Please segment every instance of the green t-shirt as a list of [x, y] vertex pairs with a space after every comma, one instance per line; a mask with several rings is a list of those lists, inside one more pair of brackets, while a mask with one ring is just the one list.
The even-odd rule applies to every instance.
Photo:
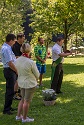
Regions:
[[[39, 56], [41, 59], [45, 59], [46, 55], [46, 47], [43, 45], [37, 44], [34, 48], [34, 50], [35, 56]], [[36, 58], [36, 63], [40, 64], [44, 64], [43, 63]]]

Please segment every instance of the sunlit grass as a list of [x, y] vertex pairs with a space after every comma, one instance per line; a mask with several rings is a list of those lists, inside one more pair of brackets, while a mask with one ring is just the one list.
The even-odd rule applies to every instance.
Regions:
[[0, 84], [5, 84], [5, 82], [0, 82]]
[[57, 101], [57, 102], [62, 104], [63, 103], [68, 103], [74, 100], [69, 98], [70, 99], [63, 99], [59, 97], [56, 101]]
[[[49, 59], [46, 61], [47, 65], [47, 70], [44, 76], [43, 81], [44, 86], [37, 89], [34, 96], [33, 100], [30, 106], [29, 112], [29, 116], [35, 118], [35, 122], [33, 123], [27, 123], [25, 124], [32, 125], [54, 125], [84, 125], [84, 57], [67, 57], [69, 58], [65, 58], [63, 65], [64, 73], [64, 75], [62, 87], [61, 90], [65, 93], [61, 95], [62, 94], [57, 95], [57, 97], [56, 104], [53, 106], [44, 106], [43, 102], [42, 91], [43, 89], [47, 89], [50, 88], [50, 84], [51, 68], [52, 59]], [[0, 120], [0, 124], [3, 125], [11, 125], [11, 121], [12, 121], [12, 125], [20, 125], [22, 124], [21, 121], [15, 121], [16, 112], [13, 113], [15, 114], [11, 116], [3, 115], [2, 111], [3, 109], [5, 89], [5, 80], [3, 76], [3, 69], [1, 64], [0, 69], [0, 118], [3, 120]], [[13, 107], [17, 107], [18, 105], [18, 101], [13, 101]]]

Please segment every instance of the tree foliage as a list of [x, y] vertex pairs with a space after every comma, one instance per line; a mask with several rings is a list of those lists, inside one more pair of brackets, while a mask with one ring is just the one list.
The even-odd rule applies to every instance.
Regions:
[[21, 0], [0, 0], [0, 41], [1, 41], [0, 43], [3, 43], [5, 37], [8, 33], [12, 33], [17, 34], [18, 32], [22, 32], [24, 30], [22, 26], [21, 26], [24, 21], [25, 17], [24, 19], [24, 13], [26, 12], [30, 5], [30, 1], [28, 0], [23, 0], [25, 1]]
[[64, 45], [65, 43], [65, 49], [67, 49], [67, 41], [70, 35], [76, 33], [77, 31], [77, 34], [84, 31], [84, 20], [83, 22], [84, 16], [84, 7], [83, 9], [84, 1], [82, 0], [32, 0], [32, 2], [33, 14], [31, 15], [32, 19], [32, 21], [33, 21], [31, 25], [34, 30], [35, 30], [35, 34], [34, 35], [38, 34], [38, 31], [40, 35], [43, 34], [49, 39], [52, 37], [52, 34], [63, 33], [65, 36], [65, 40]]

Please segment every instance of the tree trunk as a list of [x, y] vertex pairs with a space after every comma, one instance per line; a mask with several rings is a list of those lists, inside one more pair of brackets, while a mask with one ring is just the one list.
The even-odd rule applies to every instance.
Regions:
[[48, 42], [47, 41], [45, 42], [46, 50], [48, 53]]
[[68, 50], [67, 49], [67, 43], [68, 31], [67, 24], [68, 26], [67, 21], [67, 19], [66, 18], [64, 24], [65, 22], [64, 28], [64, 34], [65, 38], [64, 43], [64, 51]]
[[76, 34], [76, 47], [78, 47], [77, 42], [77, 31]]

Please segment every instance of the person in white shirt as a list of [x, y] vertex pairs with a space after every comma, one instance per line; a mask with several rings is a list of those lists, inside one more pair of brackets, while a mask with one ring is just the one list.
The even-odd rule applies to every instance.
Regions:
[[65, 53], [62, 51], [62, 46], [64, 42], [64, 39], [62, 37], [58, 37], [56, 41], [56, 44], [53, 46], [52, 51], [52, 59], [53, 61], [52, 66], [51, 81], [51, 89], [55, 90], [55, 91], [57, 94], [62, 93], [61, 90], [61, 86], [63, 78], [63, 69], [62, 64], [64, 60], [63, 56], [64, 57], [71, 55], [71, 52]]
[[[40, 75], [36, 65], [34, 61], [29, 58], [29, 55], [31, 51], [31, 48], [29, 44], [27, 43], [23, 43], [21, 49], [22, 55], [18, 58], [16, 60], [15, 66], [16, 66], [18, 73], [18, 85], [21, 89], [21, 94], [22, 98], [20, 102], [19, 103], [18, 108], [18, 112], [16, 118], [16, 120], [21, 120], [22, 118], [22, 122], [31, 122], [35, 120], [28, 117], [27, 118], [27, 114], [29, 109], [30, 103], [32, 99], [34, 93], [37, 85], [37, 79], [39, 78], [39, 74]], [[23, 111], [23, 117], [21, 114]]]

